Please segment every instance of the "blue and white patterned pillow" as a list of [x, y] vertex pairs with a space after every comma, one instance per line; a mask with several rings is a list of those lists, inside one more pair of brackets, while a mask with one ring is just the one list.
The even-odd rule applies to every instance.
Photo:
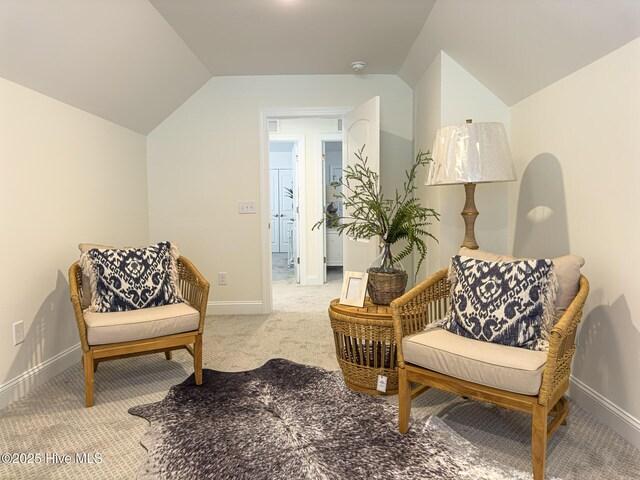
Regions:
[[94, 248], [81, 255], [81, 265], [84, 272], [88, 272], [92, 296], [90, 311], [102, 313], [134, 310], [184, 302], [181, 297], [178, 286], [177, 259], [179, 255], [176, 247], [169, 242], [162, 242], [152, 246], [141, 248], [107, 249]]
[[554, 304], [557, 286], [552, 260], [525, 260], [509, 262], [489, 262], [458, 255], [452, 258], [449, 274], [452, 285], [451, 300], [451, 307], [441, 325], [444, 329], [466, 337], [490, 342], [542, 351], [548, 350], [549, 332], [553, 325]]

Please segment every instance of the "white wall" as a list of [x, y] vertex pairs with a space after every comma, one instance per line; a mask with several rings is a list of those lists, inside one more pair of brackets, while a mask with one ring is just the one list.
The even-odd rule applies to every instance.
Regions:
[[[0, 160], [3, 172], [0, 176], [0, 245], [3, 252], [3, 273], [0, 277], [0, 408], [80, 358], [74, 348], [79, 341], [75, 318], [70, 304], [67, 273], [70, 266], [79, 257], [78, 242], [92, 242], [119, 245], [144, 244], [148, 242], [147, 181], [145, 159], [145, 137], [129, 130], [8, 81], [0, 78]], [[24, 321], [25, 342], [15, 347], [12, 341], [12, 322]], [[52, 363], [58, 357], [60, 362]]]
[[[509, 132], [509, 111], [507, 106], [494, 94], [463, 68], [443, 52], [442, 57], [442, 93], [441, 126], [446, 126], [465, 123], [466, 119], [471, 119], [475, 122], [501, 122]], [[508, 185], [504, 183], [489, 183], [476, 185], [475, 200], [479, 213], [475, 225], [475, 235], [479, 247], [484, 250], [496, 252], [507, 252], [508, 208]], [[464, 185], [428, 187], [440, 190], [441, 220], [441, 236], [439, 237], [441, 249], [441, 266], [446, 266], [451, 256], [457, 253], [464, 237], [464, 223], [460, 213], [464, 206], [465, 200]]]
[[204, 275], [214, 283], [219, 271], [228, 271], [228, 286], [213, 285], [210, 297], [215, 311], [215, 304], [246, 306], [246, 311], [262, 304], [261, 280], [260, 215], [237, 215], [237, 201], [260, 201], [260, 113], [262, 109], [292, 107], [335, 107], [354, 106], [376, 95], [381, 95], [381, 138], [382, 176], [396, 184], [412, 155], [411, 89], [395, 75], [318, 75], [314, 76], [276, 76], [218, 77], [212, 79], [147, 137], [151, 240], [170, 238], [177, 241], [185, 255], [193, 259]]
[[327, 185], [331, 183], [330, 172], [332, 167], [336, 167], [342, 169], [342, 141], [327, 141], [325, 148], [325, 157], [326, 169], [325, 173]]
[[286, 152], [278, 151], [270, 151], [270, 156], [269, 161], [271, 169], [292, 169], [294, 165], [293, 164], [293, 151]]
[[640, 445], [640, 307], [640, 261], [635, 251], [640, 240], [640, 225], [637, 221], [637, 207], [640, 203], [638, 184], [640, 177], [640, 38], [511, 107], [511, 144], [520, 181], [510, 189], [510, 204], [518, 207], [511, 211], [510, 242], [516, 255], [553, 256], [570, 252], [586, 257], [583, 273], [590, 279], [591, 288], [578, 338], [578, 345], [573, 368], [574, 382], [571, 394], [636, 444]]
[[[436, 59], [427, 69], [418, 83], [414, 95], [414, 128], [415, 150], [431, 151], [437, 129], [446, 126], [465, 123], [466, 119], [471, 119], [475, 122], [502, 122], [509, 128], [509, 112], [506, 105], [445, 53], [441, 52]], [[451, 256], [458, 252], [464, 237], [464, 223], [460, 214], [464, 205], [465, 197], [463, 185], [424, 187], [425, 173], [419, 179], [419, 195], [426, 205], [437, 210], [442, 215], [439, 224], [434, 224], [432, 230], [440, 244], [430, 241], [428, 258], [423, 276], [446, 266]], [[475, 226], [475, 235], [481, 249], [498, 252], [507, 252], [508, 204], [506, 184], [481, 184], [476, 187], [475, 199], [479, 214]]]
[[[414, 128], [414, 156], [420, 151], [431, 152], [437, 129], [441, 127], [441, 119], [442, 57], [439, 53], [436, 58], [424, 73], [415, 88], [413, 102]], [[439, 190], [424, 185], [427, 171], [423, 170], [417, 179], [417, 195], [426, 206], [440, 212], [441, 208]], [[429, 238], [427, 244], [428, 250], [427, 257], [420, 270], [417, 280], [419, 282], [439, 269], [441, 264], [440, 257], [440, 245]], [[429, 230], [436, 238], [440, 240], [440, 222], [434, 221]], [[414, 253], [414, 262], [416, 266], [419, 259]]]
[[[327, 142], [325, 148], [325, 170], [326, 192], [326, 201], [327, 205], [333, 201], [338, 209], [338, 215], [342, 215], [341, 202], [336, 197], [340, 190], [331, 186], [332, 182], [337, 180], [342, 177], [343, 160], [342, 149], [342, 141], [338, 142]], [[339, 177], [333, 178], [331, 176], [332, 169], [334, 172], [339, 171]]]

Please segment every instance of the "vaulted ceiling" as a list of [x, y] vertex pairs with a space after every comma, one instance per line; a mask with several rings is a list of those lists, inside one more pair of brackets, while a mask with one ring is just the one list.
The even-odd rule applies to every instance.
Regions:
[[640, 36], [640, 0], [162, 0], [0, 0], [0, 76], [146, 135], [213, 76], [230, 75], [313, 74], [353, 74], [349, 63], [355, 60], [367, 61], [366, 73], [398, 74], [412, 87], [440, 50], [444, 51], [510, 105]]
[[508, 105], [513, 104], [605, 55], [640, 36], [640, 0], [438, 0], [398, 74], [408, 83], [414, 85], [439, 51], [444, 51]]

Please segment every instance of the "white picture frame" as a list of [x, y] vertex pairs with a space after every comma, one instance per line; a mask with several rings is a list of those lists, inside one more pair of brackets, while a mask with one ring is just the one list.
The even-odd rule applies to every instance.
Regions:
[[343, 175], [342, 166], [340, 165], [330, 165], [330, 183], [339, 182], [341, 179]]
[[346, 271], [344, 276], [340, 300], [339, 303], [345, 305], [360, 307], [364, 307], [365, 298], [367, 289], [368, 273], [364, 272], [356, 272]]

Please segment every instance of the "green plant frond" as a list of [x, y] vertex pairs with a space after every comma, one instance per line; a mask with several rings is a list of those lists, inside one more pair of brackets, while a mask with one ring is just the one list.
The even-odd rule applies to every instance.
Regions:
[[[381, 191], [379, 174], [370, 168], [368, 157], [364, 155], [365, 147], [364, 145], [354, 153], [357, 161], [345, 167], [341, 179], [330, 184], [336, 189], [340, 189], [334, 197], [343, 203], [344, 216], [335, 216], [334, 220], [339, 220], [337, 230], [339, 234], [346, 234], [356, 239], [379, 236], [385, 241], [391, 244], [403, 239], [408, 243], [394, 258], [399, 261], [417, 250], [420, 257], [416, 274], [426, 255], [427, 248], [423, 238], [437, 239], [427, 230], [432, 220], [439, 220], [440, 216], [435, 210], [421, 205], [420, 200], [413, 195], [417, 189], [415, 183], [419, 168], [432, 161], [428, 152], [419, 151], [410, 169], [406, 171], [402, 191], [396, 189], [393, 198], [385, 198]], [[312, 229], [318, 228], [325, 222], [324, 218], [313, 225]]]
[[400, 261], [412, 253], [413, 249], [413, 245], [409, 244], [407, 244], [400, 252], [395, 255], [395, 260]]
[[318, 229], [324, 224], [325, 220], [325, 218], [323, 218], [315, 223], [312, 227], [312, 231], [316, 229]]

